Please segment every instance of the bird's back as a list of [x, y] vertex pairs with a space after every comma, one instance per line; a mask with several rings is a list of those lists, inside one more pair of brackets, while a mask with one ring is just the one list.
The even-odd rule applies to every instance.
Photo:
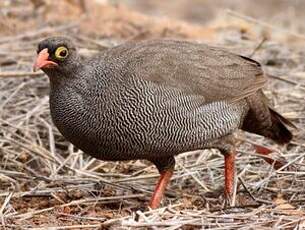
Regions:
[[182, 41], [164, 40], [154, 40], [141, 42], [127, 43], [108, 50], [102, 55], [111, 63], [125, 63], [120, 67], [128, 74], [133, 74], [140, 78], [159, 84], [178, 88], [190, 94], [199, 95], [203, 96], [207, 103], [220, 100], [227, 100], [235, 98], [244, 97], [252, 94], [264, 86], [267, 80], [263, 72], [259, 63], [243, 56], [237, 55], [220, 48], [207, 46], [207, 45]]

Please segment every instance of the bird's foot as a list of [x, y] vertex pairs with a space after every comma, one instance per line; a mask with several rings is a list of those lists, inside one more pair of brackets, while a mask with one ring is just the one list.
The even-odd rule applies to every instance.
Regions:
[[227, 194], [225, 191], [224, 198], [224, 208], [227, 208], [234, 207], [236, 204], [235, 200], [233, 198], [233, 194]]
[[274, 169], [279, 169], [288, 163], [288, 162], [285, 158], [281, 156], [276, 152], [275, 151], [268, 148], [267, 147], [255, 144], [253, 146], [255, 147], [256, 153], [260, 154], [264, 156], [269, 156], [267, 157], [263, 157], [264, 160], [268, 163], [273, 166]]

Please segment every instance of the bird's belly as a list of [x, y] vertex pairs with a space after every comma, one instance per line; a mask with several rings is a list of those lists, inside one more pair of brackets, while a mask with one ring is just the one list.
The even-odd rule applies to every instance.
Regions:
[[167, 119], [167, 115], [163, 117], [158, 116], [142, 117], [140, 115], [133, 117], [132, 110], [121, 112], [123, 110], [118, 110], [114, 113], [101, 110], [92, 117], [91, 113], [81, 112], [80, 109], [71, 111], [65, 110], [70, 107], [53, 108], [52, 113], [53, 122], [64, 137], [74, 145], [86, 153], [102, 160], [110, 160], [114, 161], [121, 160], [144, 159], [152, 159], [160, 157], [172, 156], [185, 151], [197, 149], [200, 144], [200, 140], [197, 141], [198, 146], [189, 140], [195, 138], [190, 131], [188, 134], [182, 124], [171, 124]]
[[[116, 114], [99, 111], [98, 116], [94, 116], [85, 112], [71, 110], [67, 107], [53, 107], [51, 111], [53, 122], [64, 137], [75, 146], [84, 152], [96, 158], [103, 160], [110, 160], [114, 161], [121, 160], [144, 159], [149, 159], [154, 149], [159, 148], [159, 152], [161, 155], [162, 146], [155, 146], [155, 142], [148, 140], [147, 136], [149, 131], [149, 127], [146, 127], [146, 132], [142, 132], [144, 128], [143, 124], [136, 121], [129, 122], [125, 120], [125, 114], [118, 112]], [[163, 154], [172, 154], [169, 150], [164, 149]]]

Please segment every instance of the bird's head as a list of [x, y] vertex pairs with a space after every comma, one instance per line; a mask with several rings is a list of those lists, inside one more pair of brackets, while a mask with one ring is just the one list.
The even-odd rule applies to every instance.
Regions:
[[65, 72], [70, 70], [75, 67], [75, 65], [78, 61], [78, 55], [74, 44], [71, 39], [64, 37], [51, 37], [41, 41], [38, 45], [37, 53], [37, 57], [33, 67], [34, 72], [38, 69], [43, 70], [46, 74], [53, 72]]

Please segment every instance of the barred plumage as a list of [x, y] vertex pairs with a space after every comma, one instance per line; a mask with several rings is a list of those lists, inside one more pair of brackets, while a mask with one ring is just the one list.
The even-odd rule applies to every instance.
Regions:
[[[76, 146], [85, 152], [103, 160], [118, 160], [147, 159], [153, 162], [161, 172], [174, 167], [174, 156], [185, 151], [207, 148], [217, 148], [227, 155], [234, 145], [231, 135], [239, 128], [266, 136], [278, 142], [283, 143], [291, 140], [292, 135], [284, 125], [291, 125], [287, 120], [269, 108], [261, 89], [267, 81], [259, 63], [245, 57], [233, 54], [222, 49], [188, 42], [164, 40], [147, 41], [135, 43], [128, 43], [104, 51], [98, 56], [85, 60], [80, 59], [72, 42], [68, 39], [59, 37], [45, 39], [39, 45], [38, 53], [47, 49], [49, 53], [49, 60], [53, 61], [54, 68], [43, 68], [44, 72], [49, 76], [51, 84], [50, 105], [53, 121], [63, 135]], [[65, 46], [69, 52], [69, 56], [63, 61], [59, 61], [54, 58], [55, 48]]]

